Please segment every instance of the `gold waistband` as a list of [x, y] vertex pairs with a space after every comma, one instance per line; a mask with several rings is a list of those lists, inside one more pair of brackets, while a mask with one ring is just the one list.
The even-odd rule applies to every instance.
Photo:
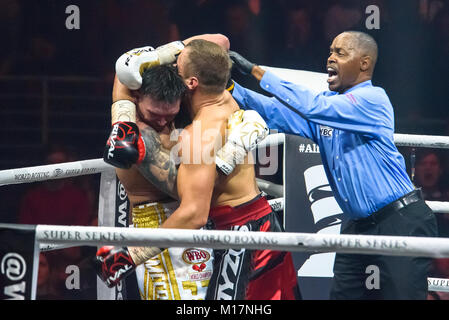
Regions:
[[137, 228], [156, 228], [160, 226], [170, 215], [175, 209], [177, 205], [176, 203], [147, 203], [149, 204], [144, 204], [133, 207], [132, 212], [133, 225]]

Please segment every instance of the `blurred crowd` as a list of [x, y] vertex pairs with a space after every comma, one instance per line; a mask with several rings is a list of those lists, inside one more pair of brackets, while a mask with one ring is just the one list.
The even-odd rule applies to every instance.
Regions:
[[[322, 0], [318, 1], [292, 0], [103, 0], [99, 1], [81, 0], [48, 0], [42, 1], [0, 0], [0, 26], [4, 45], [0, 46], [0, 76], [31, 75], [74, 75], [104, 78], [112, 84], [115, 60], [126, 50], [147, 45], [156, 46], [202, 33], [222, 33], [229, 37], [232, 49], [261, 65], [325, 72], [325, 64], [332, 39], [343, 30], [360, 30], [371, 34], [379, 43], [379, 59], [373, 82], [385, 88], [391, 99], [397, 116], [409, 118], [428, 117], [448, 119], [446, 91], [449, 86], [447, 58], [449, 54], [449, 2], [444, 0]], [[89, 176], [28, 185], [22, 191], [6, 222], [37, 224], [95, 225], [98, 206], [98, 183]], [[86, 257], [93, 255], [90, 249], [81, 247], [41, 254], [39, 273], [38, 299], [66, 298], [70, 299], [94, 297], [95, 275], [88, 268]], [[426, 200], [449, 201], [448, 155], [442, 151], [427, 149], [416, 153], [414, 184], [422, 189]], [[85, 290], [67, 290], [65, 283], [67, 276], [66, 267], [71, 264], [80, 266], [88, 276], [81, 285]], [[47, 150], [45, 163], [67, 162], [80, 159], [60, 146], [53, 146]], [[380, 9], [380, 29], [366, 29], [366, 7], [374, 4]], [[66, 20], [69, 15], [66, 11], [68, 5], [77, 5], [80, 10], [80, 29], [66, 29]], [[449, 259], [435, 260], [432, 277], [449, 278]], [[449, 219], [443, 214], [437, 214], [441, 236], [449, 237]], [[234, 74], [237, 80], [254, 89], [258, 89], [255, 84]], [[449, 299], [442, 294], [431, 294], [430, 299]]]
[[[420, 149], [416, 151], [411, 152], [415, 153], [416, 160], [415, 169], [414, 182], [417, 187], [421, 188], [424, 199], [428, 201], [449, 201], [449, 172], [447, 166], [448, 161], [447, 154], [440, 150], [436, 149]], [[449, 279], [449, 259], [434, 259], [431, 272], [429, 277]], [[439, 236], [449, 238], [449, 213], [435, 213], [437, 220]], [[429, 294], [429, 299], [449, 300], [449, 293], [445, 292], [431, 292]]]
[[[93, 226], [98, 226], [98, 185], [94, 176], [81, 176], [75, 178], [52, 180], [36, 183], [26, 184], [18, 199], [18, 208], [15, 214], [15, 223], [26, 224]], [[96, 247], [86, 247], [82, 246], [44, 252], [40, 252], [36, 298], [39, 300], [84, 299], [96, 299], [96, 272], [92, 269], [91, 260], [96, 251]], [[46, 151], [43, 164], [51, 164], [64, 163], [79, 160], [74, 153], [59, 145], [50, 145]], [[74, 272], [71, 268], [77, 268]]]
[[[328, 0], [318, 1], [296, 0], [182, 0], [108, 0], [98, 1], [78, 0], [74, 1], [60, 0], [33, 1], [15, 0], [1, 0], [0, 23], [4, 45], [0, 49], [0, 75], [33, 74], [66, 75], [73, 74], [112, 78], [115, 59], [126, 50], [147, 45], [158, 46], [173, 40], [184, 39], [195, 34], [220, 32], [229, 37], [232, 49], [241, 53], [259, 64], [324, 72], [329, 45], [334, 36], [345, 30], [361, 30], [372, 34], [379, 44], [381, 54], [373, 81], [386, 88], [399, 115], [439, 116], [444, 109], [446, 100], [443, 95], [448, 83], [446, 76], [449, 67], [445, 60], [449, 52], [449, 2], [442, 0], [410, 0], [406, 1], [366, 0]], [[64, 24], [70, 13], [65, 13], [68, 5], [77, 5], [80, 11], [80, 29], [67, 29]], [[373, 13], [365, 10], [370, 4], [379, 7], [380, 20], [379, 29], [367, 30], [365, 21]]]

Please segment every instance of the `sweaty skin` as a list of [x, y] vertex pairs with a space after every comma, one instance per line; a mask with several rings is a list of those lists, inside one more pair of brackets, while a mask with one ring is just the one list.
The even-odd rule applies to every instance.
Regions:
[[[260, 193], [255, 178], [255, 171], [253, 163], [252, 154], [250, 153], [246, 156], [244, 164], [237, 165], [233, 172], [229, 176], [219, 175], [212, 194], [211, 203], [211, 207], [227, 205], [236, 206], [252, 199]], [[196, 119], [202, 123], [209, 123], [213, 117], [216, 122], [215, 126], [220, 126], [220, 136], [223, 137], [221, 141], [221, 147], [224, 143], [224, 129], [226, 127], [228, 116], [239, 109], [237, 104], [228, 91], [224, 91], [222, 103], [209, 107], [206, 104], [202, 106], [203, 112], [198, 112]], [[220, 117], [216, 117], [218, 110], [222, 110]]]

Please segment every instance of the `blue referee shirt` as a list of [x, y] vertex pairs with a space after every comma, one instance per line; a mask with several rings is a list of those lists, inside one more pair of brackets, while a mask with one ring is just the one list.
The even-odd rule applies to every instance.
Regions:
[[244, 88], [236, 83], [233, 96], [243, 109], [253, 109], [260, 113], [267, 123], [270, 129], [276, 129], [280, 132], [299, 135], [309, 138], [319, 145], [321, 156], [325, 171], [336, 200], [345, 214], [352, 220], [366, 217], [413, 190], [413, 185], [406, 172], [404, 158], [398, 151], [394, 143], [394, 117], [393, 108], [387, 94], [382, 88], [373, 86], [371, 81], [365, 81], [340, 94], [328, 90], [317, 94], [305, 87], [282, 80], [267, 70], [260, 82], [261, 88], [275, 96], [270, 98]]

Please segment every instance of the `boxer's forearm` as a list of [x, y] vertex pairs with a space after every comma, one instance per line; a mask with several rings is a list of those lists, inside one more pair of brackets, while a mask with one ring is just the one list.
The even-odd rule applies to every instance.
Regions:
[[136, 103], [136, 99], [131, 90], [124, 85], [120, 82], [117, 76], [115, 76], [114, 81], [112, 95], [112, 101], [115, 102], [121, 100], [128, 100], [134, 103]]
[[216, 172], [214, 165], [205, 165], [195, 164], [187, 165], [181, 164], [178, 171], [178, 191], [180, 200], [180, 204], [178, 208], [161, 224], [160, 228], [191, 229], [199, 229], [205, 226], [208, 219], [214, 184]]

